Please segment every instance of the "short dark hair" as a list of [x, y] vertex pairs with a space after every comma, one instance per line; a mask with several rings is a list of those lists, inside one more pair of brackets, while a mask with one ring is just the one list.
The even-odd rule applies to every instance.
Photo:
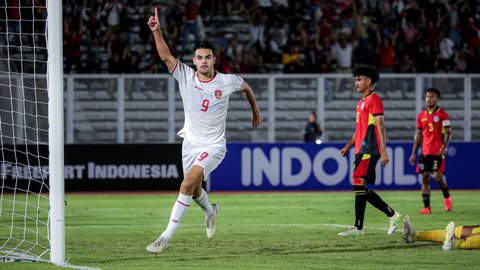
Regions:
[[354, 77], [363, 76], [369, 77], [372, 81], [372, 84], [375, 84], [378, 80], [380, 77], [378, 72], [376, 68], [372, 66], [368, 65], [360, 65], [356, 67], [355, 67], [352, 73]]
[[207, 41], [199, 41], [195, 43], [193, 49], [193, 53], [194, 55], [196, 50], [201, 48], [204, 49], [211, 49], [212, 51], [212, 53], [215, 57], [216, 49], [215, 51], [215, 46], [211, 43]]
[[428, 88], [425, 92], [425, 94], [430, 92], [431, 93], [435, 93], [439, 99], [440, 98], [441, 98], [440, 92], [437, 88], [431, 87], [432, 88]]

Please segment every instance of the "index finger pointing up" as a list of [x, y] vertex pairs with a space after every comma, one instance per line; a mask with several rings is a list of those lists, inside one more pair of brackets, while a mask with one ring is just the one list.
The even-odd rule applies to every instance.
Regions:
[[154, 10], [154, 15], [157, 20], [158, 18], [158, 14], [157, 7], [155, 7]]

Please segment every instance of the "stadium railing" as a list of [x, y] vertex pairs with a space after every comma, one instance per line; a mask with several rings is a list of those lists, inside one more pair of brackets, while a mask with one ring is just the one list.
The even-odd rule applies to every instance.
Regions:
[[[183, 125], [183, 110], [177, 84], [173, 77], [167, 74], [70, 74], [65, 76], [65, 124], [66, 144], [83, 143], [171, 143], [181, 141], [175, 134]], [[261, 127], [252, 130], [250, 120], [251, 114], [248, 104], [242, 94], [233, 94], [230, 99], [227, 123], [227, 139], [231, 142], [298, 142], [302, 140], [302, 133], [309, 111], [316, 111], [319, 117], [319, 122], [324, 132], [322, 138], [324, 142], [347, 141], [354, 131], [355, 107], [360, 97], [355, 91], [351, 74], [242, 74], [254, 90], [265, 121]], [[388, 141], [411, 141], [415, 131], [415, 117], [424, 105], [423, 92], [429, 87], [436, 87], [441, 91], [442, 97], [439, 104], [450, 114], [453, 131], [453, 140], [460, 141], [480, 140], [480, 75], [458, 74], [381, 74], [381, 78], [375, 87], [384, 103]]]

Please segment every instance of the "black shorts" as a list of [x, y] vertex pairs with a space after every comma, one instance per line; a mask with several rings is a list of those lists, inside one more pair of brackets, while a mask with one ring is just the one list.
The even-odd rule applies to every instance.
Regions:
[[438, 155], [429, 155], [423, 156], [425, 155], [420, 155], [419, 158], [417, 165], [417, 170], [416, 168], [417, 173], [421, 173], [426, 172], [432, 173], [436, 172], [443, 173], [443, 168], [444, 168], [443, 164], [443, 160], [442, 156]]
[[376, 173], [375, 169], [377, 163], [380, 158], [380, 155], [370, 154], [356, 154], [355, 157], [353, 175], [353, 184], [358, 186], [358, 181], [355, 179], [362, 178], [369, 184], [374, 184], [376, 179]]

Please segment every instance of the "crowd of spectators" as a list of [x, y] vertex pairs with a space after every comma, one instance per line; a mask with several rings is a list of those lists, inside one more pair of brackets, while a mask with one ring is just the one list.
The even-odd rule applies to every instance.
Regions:
[[[149, 73], [166, 72], [154, 49], [150, 31], [146, 24], [147, 19], [152, 13], [154, 5], [159, 8], [162, 31], [173, 54], [182, 59], [192, 57], [188, 45], [195, 40], [209, 39], [218, 45], [217, 68], [223, 72], [252, 73], [282, 72], [287, 73], [315, 73], [348, 72], [357, 64], [374, 64], [381, 72], [424, 73], [443, 72], [480, 73], [480, 0], [265, 0], [173, 0], [169, 1], [139, 0], [85, 0], [81, 1], [64, 0], [64, 40], [65, 72], [90, 73]], [[227, 32], [234, 17], [243, 22], [248, 29], [247, 35]]]

